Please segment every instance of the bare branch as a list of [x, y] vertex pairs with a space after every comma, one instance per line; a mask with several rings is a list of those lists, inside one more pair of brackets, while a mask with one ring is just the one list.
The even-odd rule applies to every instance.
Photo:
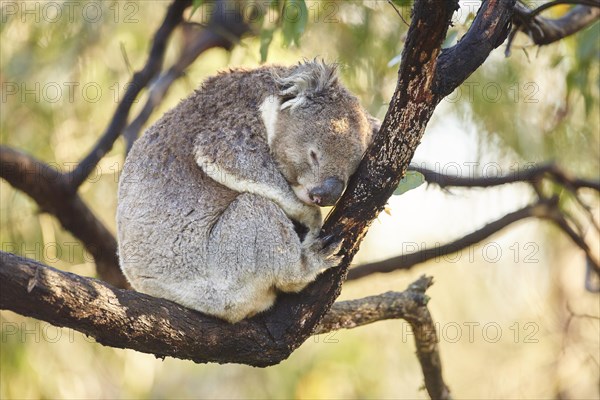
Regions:
[[535, 217], [550, 220], [569, 237], [579, 247], [584, 251], [592, 270], [600, 276], [599, 262], [595, 259], [581, 232], [577, 233], [569, 224], [565, 212], [560, 209], [557, 198], [546, 198], [538, 188], [543, 179], [548, 179], [567, 188], [587, 213], [591, 223], [597, 227], [594, 217], [588, 207], [578, 195], [577, 191], [583, 188], [590, 189], [600, 192], [600, 181], [576, 177], [566, 172], [553, 163], [537, 165], [506, 175], [491, 177], [471, 177], [446, 175], [426, 168], [411, 166], [410, 169], [422, 173], [428, 183], [437, 185], [442, 188], [451, 187], [489, 187], [520, 182], [528, 183], [537, 188], [538, 201], [517, 211], [510, 213], [495, 221], [450, 243], [388, 259], [355, 267], [348, 272], [348, 280], [355, 280], [374, 273], [386, 273], [409, 268], [432, 259], [457, 252], [469, 247], [487, 238], [511, 224], [526, 218]]
[[546, 45], [557, 41], [576, 33], [589, 26], [600, 18], [600, 2], [596, 0], [585, 1], [581, 0], [569, 3], [580, 4], [571, 9], [568, 13], [558, 19], [553, 19], [542, 17], [539, 13], [548, 8], [561, 3], [567, 3], [563, 1], [546, 3], [537, 8], [532, 10], [520, 2], [517, 2], [514, 9], [513, 22], [514, 27], [510, 35], [506, 50], [506, 56], [510, 55], [510, 50], [512, 42], [517, 32], [521, 31], [528, 35], [536, 45]]
[[[252, 365], [263, 366], [270, 364], [274, 351], [286, 351], [270, 333], [277, 330], [260, 316], [235, 324], [229, 324], [201, 314], [172, 302], [129, 290], [117, 289], [101, 281], [57, 270], [32, 260], [0, 251], [0, 309], [5, 309], [44, 320], [56, 326], [73, 328], [92, 337], [101, 344], [121, 348], [128, 348], [162, 357], [168, 356], [200, 362], [243, 362], [250, 359]], [[437, 347], [431, 347], [429, 341], [437, 342], [434, 328], [426, 305], [428, 298], [424, 293], [432, 282], [431, 278], [422, 277], [402, 293], [388, 293], [363, 299], [337, 303], [314, 334], [320, 334], [343, 328], [348, 329], [372, 323], [383, 319], [400, 318], [406, 319], [414, 328], [418, 348], [430, 349], [422, 354], [425, 360], [435, 360], [438, 367], [433, 373], [434, 377], [425, 379], [442, 382]], [[267, 352], [261, 362], [251, 354]], [[422, 339], [417, 333], [419, 329], [430, 334]], [[364, 315], [357, 315], [357, 307]], [[226, 339], [221, 336], [235, 335]]]
[[378, 295], [355, 300], [334, 303], [332, 307], [315, 330], [315, 335], [341, 329], [349, 329], [386, 319], [403, 319], [409, 322], [414, 334], [418, 357], [425, 377], [425, 385], [431, 399], [449, 399], [449, 390], [443, 380], [435, 325], [427, 307], [428, 299], [424, 292], [434, 283], [431, 277], [422, 276], [408, 287], [404, 292], [389, 292]]
[[71, 189], [74, 193], [102, 158], [112, 147], [115, 141], [121, 134], [126, 125], [128, 116], [132, 105], [139, 94], [161, 70], [167, 43], [171, 34], [181, 21], [184, 10], [191, 4], [191, 0], [175, 0], [169, 7], [163, 22], [154, 36], [148, 59], [144, 67], [133, 75], [132, 82], [128, 86], [123, 99], [119, 104], [110, 123], [90, 153], [79, 163], [75, 169], [68, 174]]
[[142, 128], [156, 107], [160, 104], [174, 81], [183, 75], [185, 70], [195, 61], [197, 57], [209, 49], [217, 47], [230, 50], [234, 44], [238, 42], [245, 33], [249, 32], [249, 27], [244, 21], [242, 16], [235, 10], [225, 9], [225, 2], [218, 1], [215, 8], [211, 13], [211, 18], [207, 26], [202, 26], [198, 24], [187, 22], [182, 23], [184, 40], [180, 56], [176, 63], [158, 77], [151, 87], [146, 103], [136, 118], [128, 125], [123, 134], [126, 141], [126, 154], [128, 154], [134, 142], [137, 138]]
[[460, 238], [447, 244], [425, 249], [420, 251], [391, 258], [382, 261], [360, 265], [349, 270], [348, 276], [347, 280], [356, 280], [375, 273], [388, 273], [403, 269], [409, 269], [418, 264], [423, 263], [429, 260], [460, 251], [473, 245], [491, 236], [499, 231], [516, 222], [531, 217], [546, 215], [550, 216], [550, 210], [548, 204], [542, 203], [537, 203], [526, 207], [508, 214], [495, 221], [488, 223], [483, 227]]
[[118, 265], [116, 240], [110, 232], [95, 216], [76, 193], [72, 193], [66, 176], [45, 164], [26, 154], [0, 145], [0, 177], [4, 179], [15, 188], [24, 192], [38, 204], [42, 211], [52, 214], [58, 219], [62, 226], [70, 232], [83, 243], [88, 252], [94, 257], [98, 274], [101, 278], [118, 287], [128, 287], [128, 283], [122, 274]]
[[490, 187], [513, 183], [522, 182], [533, 184], [546, 177], [555, 181], [560, 184], [571, 187], [575, 190], [583, 188], [588, 188], [600, 192], [600, 180], [587, 179], [573, 176], [562, 169], [552, 162], [547, 164], [533, 165], [523, 169], [517, 170], [513, 173], [499, 176], [487, 177], [465, 176], [455, 176], [442, 174], [426, 168], [411, 165], [410, 170], [417, 171], [424, 175], [427, 182], [438, 185], [442, 188], [449, 187]]

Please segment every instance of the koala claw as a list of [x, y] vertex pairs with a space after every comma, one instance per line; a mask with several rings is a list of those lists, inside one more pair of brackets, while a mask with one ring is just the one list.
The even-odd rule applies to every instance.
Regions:
[[326, 236], [317, 238], [308, 245], [305, 253], [311, 267], [319, 272], [321, 272], [327, 269], [337, 266], [342, 261], [343, 256], [339, 254], [341, 252], [343, 245], [343, 240], [332, 235], [328, 235]]
[[[330, 234], [322, 237], [321, 237], [320, 241], [321, 240], [323, 244], [323, 247], [328, 247], [333, 244], [336, 243], [336, 238], [334, 235]], [[337, 243], [341, 242], [338, 239]]]

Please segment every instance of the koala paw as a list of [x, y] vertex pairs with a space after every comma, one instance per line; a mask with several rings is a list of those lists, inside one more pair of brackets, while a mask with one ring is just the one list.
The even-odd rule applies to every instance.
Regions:
[[319, 237], [306, 241], [303, 253], [308, 268], [313, 271], [319, 273], [325, 270], [339, 265], [343, 257], [340, 253], [342, 249], [343, 241], [339, 238], [337, 238], [332, 235], [328, 235], [324, 237]]

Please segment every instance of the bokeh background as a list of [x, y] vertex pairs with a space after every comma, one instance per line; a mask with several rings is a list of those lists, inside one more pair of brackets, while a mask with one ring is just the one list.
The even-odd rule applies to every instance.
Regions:
[[[468, 249], [407, 270], [346, 283], [340, 299], [350, 299], [403, 288], [423, 273], [435, 276], [429, 306], [438, 327], [444, 374], [455, 398], [568, 398], [587, 399], [600, 398], [600, 297], [584, 289], [585, 257], [567, 238], [548, 223], [526, 219]], [[264, 369], [235, 365], [203, 365], [101, 346], [80, 333], [4, 311], [0, 312], [0, 398], [15, 398], [372, 398], [376, 399], [427, 398], [409, 326], [405, 321], [387, 321], [352, 330], [312, 337], [282, 364]], [[168, 2], [86, 2], [1, 1], [0, 52], [1, 109], [0, 136], [2, 144], [20, 149], [65, 171], [84, 156], [107, 125], [133, 71], [144, 65], [152, 34], [162, 21]], [[571, 173], [597, 179], [600, 174], [600, 134], [598, 105], [600, 30], [598, 25], [553, 45], [537, 49], [525, 37], [518, 37], [509, 58], [504, 57], [504, 46], [494, 51], [486, 63], [438, 107], [413, 162], [440, 172], [488, 176], [515, 172], [533, 163], [554, 160]], [[316, 56], [341, 63], [341, 78], [373, 115], [383, 119], [394, 88], [406, 26], [387, 1], [308, 1], [309, 21], [299, 43], [289, 44], [282, 31], [275, 31], [266, 62], [288, 64]], [[354, 263], [360, 264], [446, 243], [532, 201], [534, 192], [524, 183], [499, 188], [443, 191], [430, 184], [389, 200], [390, 215], [383, 213], [371, 228]], [[0, 242], [3, 249], [80, 275], [95, 276], [93, 261], [75, 239], [25, 195], [0, 180]], [[220, 49], [206, 51], [173, 86], [150, 123], [199, 86], [205, 78], [229, 67], [261, 65], [260, 36], [243, 39], [231, 52]], [[114, 232], [117, 184], [125, 147], [120, 140], [79, 192], [101, 220]], [[464, 2], [446, 41], [451, 46], [465, 31], [479, 2]], [[180, 50], [181, 32], [177, 32], [169, 46], [165, 66], [171, 64]], [[597, 220], [600, 214], [597, 194], [583, 193]], [[597, 232], [589, 226], [587, 242], [600, 255]], [[582, 213], [566, 195], [561, 204], [572, 213]], [[207, 17], [201, 7], [189, 18], [200, 23]], [[396, 2], [407, 20], [410, 14], [407, 2]], [[554, 7], [549, 15], [559, 16], [567, 7]], [[133, 109], [134, 114], [145, 101], [143, 95]]]

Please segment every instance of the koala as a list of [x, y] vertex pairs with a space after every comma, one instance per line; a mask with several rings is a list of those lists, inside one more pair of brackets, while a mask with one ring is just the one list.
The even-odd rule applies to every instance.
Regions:
[[274, 304], [278, 292], [298, 292], [315, 279], [320, 272], [339, 264], [340, 242], [318, 236], [322, 225], [320, 207], [333, 205], [339, 199], [371, 140], [374, 122], [352, 94], [339, 83], [335, 66], [319, 61], [306, 61], [290, 67], [268, 66], [250, 70], [238, 69], [222, 73], [205, 81], [202, 87], [165, 114], [134, 144], [126, 160], [119, 183], [117, 215], [118, 247], [121, 269], [134, 289], [234, 323], [266, 310]]

